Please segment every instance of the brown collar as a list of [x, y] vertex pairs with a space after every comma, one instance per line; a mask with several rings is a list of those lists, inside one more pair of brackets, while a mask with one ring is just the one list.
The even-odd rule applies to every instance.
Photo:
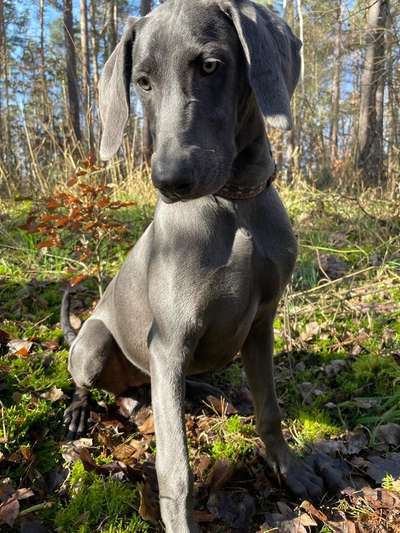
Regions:
[[276, 164], [272, 175], [260, 184], [253, 186], [241, 186], [233, 184], [228, 183], [223, 186], [215, 195], [229, 200], [244, 200], [251, 199], [256, 197], [260, 194], [272, 184], [276, 177], [277, 171]]

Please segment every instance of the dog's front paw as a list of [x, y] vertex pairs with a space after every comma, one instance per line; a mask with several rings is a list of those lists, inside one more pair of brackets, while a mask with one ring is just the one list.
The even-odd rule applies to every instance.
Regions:
[[285, 486], [292, 492], [295, 497], [303, 500], [305, 499], [318, 502], [325, 493], [334, 493], [344, 488], [348, 483], [346, 470], [335, 464], [331, 457], [325, 454], [314, 452], [304, 458], [297, 457], [290, 449], [287, 444], [282, 442], [277, 446], [272, 446], [267, 449], [267, 462], [281, 485]]
[[71, 441], [81, 438], [86, 434], [89, 415], [89, 393], [85, 390], [76, 389], [70, 406], [65, 410], [63, 420], [64, 424], [67, 428], [66, 440]]

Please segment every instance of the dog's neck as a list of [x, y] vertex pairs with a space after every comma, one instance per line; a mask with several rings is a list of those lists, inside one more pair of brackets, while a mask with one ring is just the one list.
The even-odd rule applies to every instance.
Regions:
[[233, 164], [231, 177], [220, 191], [219, 196], [225, 197], [229, 199], [249, 199], [254, 197], [261, 193], [273, 180], [275, 176], [275, 164], [267, 135], [266, 134], [264, 120], [258, 108], [254, 95], [243, 100], [243, 102], [239, 107], [238, 115], [241, 119], [237, 126], [236, 140], [237, 154]]

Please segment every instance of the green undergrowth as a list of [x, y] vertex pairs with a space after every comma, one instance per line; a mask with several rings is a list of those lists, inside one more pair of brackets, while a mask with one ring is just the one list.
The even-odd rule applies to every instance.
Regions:
[[69, 480], [69, 486], [71, 494], [71, 499], [66, 505], [61, 506], [55, 517], [55, 524], [62, 533], [90, 533], [95, 530], [104, 533], [140, 533], [150, 531], [149, 527], [137, 514], [139, 499], [137, 488], [132, 484], [110, 478], [104, 478], [93, 472], [87, 472], [79, 460], [73, 467]]
[[251, 423], [247, 422], [241, 417], [236, 414], [217, 424], [217, 436], [213, 442], [210, 451], [211, 455], [214, 459], [227, 460], [236, 463], [245, 459], [254, 446], [254, 442], [252, 439], [256, 436], [254, 427]]

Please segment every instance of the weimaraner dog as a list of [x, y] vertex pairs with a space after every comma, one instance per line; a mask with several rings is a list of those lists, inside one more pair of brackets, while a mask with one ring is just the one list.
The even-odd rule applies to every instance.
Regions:
[[83, 427], [88, 389], [95, 387], [116, 393], [151, 382], [157, 445], [156, 462], [162, 519], [168, 533], [198, 532], [192, 517], [192, 485], [185, 434], [184, 413], [185, 377], [220, 369], [240, 351], [254, 401], [257, 429], [264, 442], [269, 465], [299, 498], [314, 498], [320, 493], [324, 483], [311, 467], [295, 457], [284, 440], [273, 375], [273, 321], [280, 298], [291, 276], [297, 253], [296, 243], [288, 217], [272, 183], [275, 168], [264, 124], [285, 130], [291, 127], [290, 99], [299, 77], [301, 44], [286, 23], [271, 11], [248, 0], [168, 0], [143, 19], [130, 18], [125, 33], [106, 64], [100, 83], [100, 109], [103, 126], [101, 157], [108, 161], [119, 149], [129, 114], [129, 93], [131, 84], [135, 87], [149, 121], [154, 145], [151, 180], [160, 193], [154, 220], [129, 254], [118, 275], [113, 279], [91, 317], [76, 336], [63, 318], [67, 341], [72, 341], [68, 366], [78, 390], [67, 417], [73, 434]]

